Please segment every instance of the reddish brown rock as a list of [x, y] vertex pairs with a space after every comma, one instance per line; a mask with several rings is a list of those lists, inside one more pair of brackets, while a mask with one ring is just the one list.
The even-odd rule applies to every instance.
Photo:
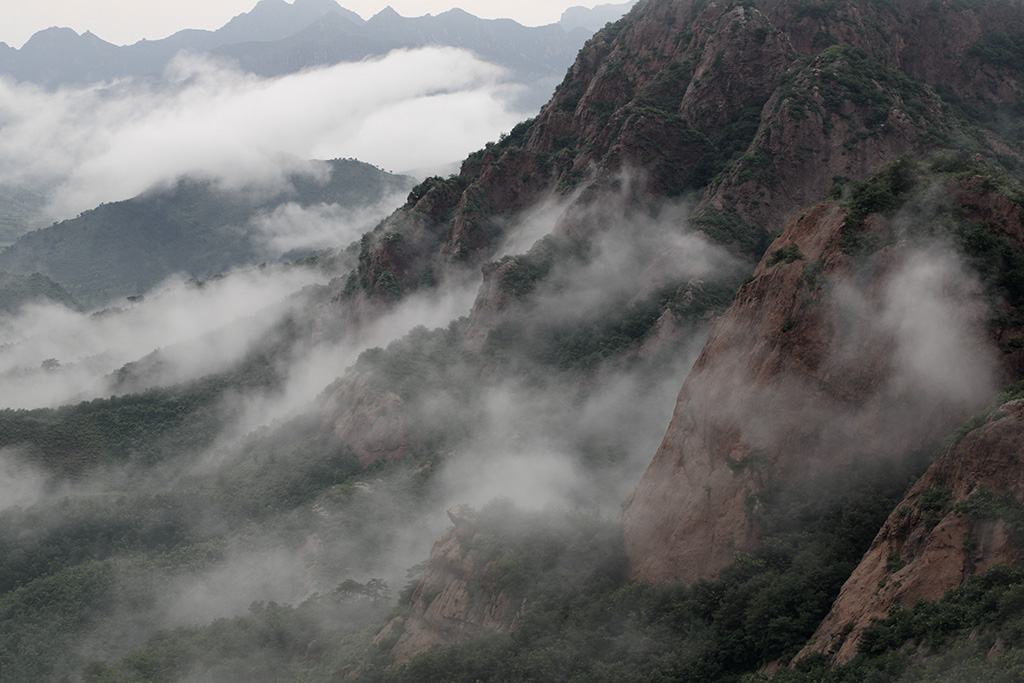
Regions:
[[505, 632], [515, 627], [522, 608], [521, 602], [496, 589], [486, 574], [497, 558], [488, 559], [473, 546], [481, 540], [472, 510], [465, 506], [458, 506], [449, 510], [448, 514], [454, 525], [432, 549], [424, 575], [411, 597], [409, 616], [396, 618], [375, 638], [375, 645], [400, 635], [390, 651], [395, 665], [399, 665], [435, 646], [463, 641], [486, 632]]
[[987, 312], [979, 285], [955, 257], [896, 238], [886, 221], [872, 215], [864, 228], [888, 245], [869, 258], [844, 254], [840, 248], [846, 214], [836, 203], [824, 202], [793, 220], [772, 246], [728, 312], [713, 327], [707, 343], [685, 383], [663, 443], [623, 510], [626, 544], [634, 580], [660, 582], [710, 577], [732, 561], [735, 551], [751, 550], [756, 542], [758, 494], [768, 480], [789, 481], [859, 458], [909, 452], [937, 441], [988, 400], [1002, 371], [997, 361], [1005, 357], [983, 323]]
[[350, 448], [363, 467], [378, 461], [399, 459], [404, 456], [412, 440], [411, 434], [414, 430], [413, 417], [406, 408], [405, 400], [393, 392], [374, 388], [371, 375], [351, 371], [333, 385], [321, 409], [322, 431], [331, 431], [340, 442]]
[[[623, 172], [644, 178], [628, 201], [640, 208], [691, 191], [698, 191], [699, 211], [733, 212], [763, 238], [780, 230], [799, 208], [820, 200], [835, 176], [864, 177], [905, 151], [934, 148], [959, 132], [958, 123], [943, 114], [947, 107], [934, 93], [907, 82], [906, 75], [951, 90], [966, 101], [1014, 102], [1023, 90], [1014, 72], [981, 62], [971, 49], [982, 36], [993, 32], [1012, 33], [1024, 30], [1024, 14], [1009, 3], [980, 3], [968, 8], [950, 1], [803, 3], [763, 0], [737, 5], [689, 0], [654, 0], [640, 4], [621, 22], [593, 36], [537, 119], [519, 126], [508, 139], [489, 146], [467, 159], [457, 177], [431, 180], [366, 246], [354, 284], [347, 296], [385, 302], [418, 286], [476, 269], [494, 256], [509, 218], [552, 196], [585, 208], [616, 185]], [[852, 69], [866, 80], [854, 85], [829, 73], [854, 58], [868, 60]], [[586, 234], [589, 226], [570, 211], [562, 234]], [[405, 245], [383, 239], [390, 231], [405, 235]], [[594, 182], [593, 190], [572, 195], [584, 182]], [[1002, 154], [1016, 154], [1004, 144], [994, 141]], [[752, 255], [762, 243], [740, 245]], [[705, 187], [724, 168], [726, 174]]]
[[1024, 560], [1024, 540], [996, 516], [972, 514], [957, 505], [986, 497], [990, 500], [1008, 500], [1017, 505], [1024, 504], [1024, 468], [1019, 460], [1024, 453], [1024, 400], [1015, 400], [994, 411], [983, 425], [967, 434], [944, 452], [891, 514], [852, 576], [848, 579], [831, 610], [799, 657], [819, 651], [834, 656], [837, 663], [847, 662], [856, 654], [859, 636], [875, 617], [884, 617], [891, 605], [912, 606], [916, 600], [937, 600], [947, 589], [961, 585], [967, 578], [997, 564], [1018, 565]]

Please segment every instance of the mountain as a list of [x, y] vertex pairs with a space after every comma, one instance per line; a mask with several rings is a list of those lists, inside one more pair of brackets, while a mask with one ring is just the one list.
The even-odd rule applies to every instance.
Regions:
[[635, 1], [627, 3], [598, 5], [593, 8], [588, 8], [580, 6], [570, 7], [564, 11], [558, 23], [567, 31], [571, 31], [575, 29], [584, 29], [591, 33], [596, 32], [607, 24], [617, 21], [630, 10]]
[[846, 664], [867, 643], [868, 647], [872, 623], [884, 619], [894, 607], [912, 608], [918, 601], [935, 602], [949, 589], [996, 567], [1020, 566], [1024, 551], [1017, 539], [1021, 493], [1016, 457], [1024, 436], [1021, 432], [1023, 402], [1016, 398], [996, 405], [957, 433], [955, 442], [949, 445], [890, 515], [864, 558], [845, 584], [838, 599], [800, 656], [822, 651]]
[[[1012, 169], [1021, 141], [993, 124], [1021, 92], [1016, 62], [991, 49], [1022, 28], [1019, 10], [996, 2], [935, 17], [924, 2], [883, 8], [872, 5], [709, 5], [686, 2], [648, 2], [590, 41], [542, 114], [464, 163], [460, 176], [425, 182], [364, 250], [347, 290], [358, 310], [367, 310], [419, 289], [425, 271], [435, 283], [482, 264], [485, 281], [466, 327], [466, 345], [486, 350], [527, 321], [521, 299], [575, 253], [540, 243], [523, 257], [491, 262], [504, 237], [498, 216], [513, 214], [547, 196], [552, 186], [573, 201], [554, 223], [552, 237], [592, 243], [622, 219], [601, 208], [601, 198], [617, 192], [632, 206], [645, 207], [669, 197], [696, 193], [692, 222], [738, 255], [761, 259], [749, 282], [714, 329], [679, 398], [675, 416], [655, 459], [624, 507], [625, 542], [633, 581], [666, 582], [716, 578], [743, 552], [758, 551], [767, 510], [807, 480], [859, 462], [926, 451], [992, 398], [994, 387], [1020, 378], [1021, 313], [1015, 284], [1023, 245], [1015, 227], [1015, 192], [984, 191], [970, 182], [971, 164], [953, 165], [959, 180], [938, 156], [925, 168], [896, 160], [909, 153], [923, 158], [952, 146], [985, 159], [1002, 147]], [[918, 337], [886, 319], [902, 308], [896, 292], [912, 286], [929, 240], [904, 225], [917, 220], [941, 226], [959, 246], [939, 291], [963, 291], [935, 321], [919, 321]], [[965, 327], [942, 350], [928, 344], [944, 321]], [[968, 369], [952, 383], [931, 377], [952, 362]], [[985, 284], [959, 280], [957, 259], [963, 259]], [[928, 367], [905, 366], [923, 348], [937, 353]], [[942, 26], [962, 27], [946, 43], [928, 38]], [[434, 247], [411, 252], [392, 234]], [[927, 199], [936, 186], [949, 203]], [[839, 202], [815, 204], [831, 191]], [[923, 289], [914, 305], [930, 306]], [[1001, 323], [987, 326], [985, 310]]]
[[249, 72], [269, 77], [292, 73], [305, 68], [357, 61], [374, 56], [382, 56], [393, 50], [442, 45], [470, 50], [484, 60], [503, 66], [511, 72], [512, 79], [527, 86], [529, 94], [524, 100], [524, 107], [534, 111], [547, 100], [553, 87], [562, 76], [591, 32], [581, 29], [567, 30], [555, 24], [533, 28], [523, 26], [509, 19], [490, 20], [480, 19], [456, 8], [434, 16], [406, 18], [388, 7], [366, 21], [353, 21], [348, 15], [329, 13], [289, 37], [270, 42], [245, 41], [212, 49], [212, 54], [228, 57]]
[[483, 20], [457, 9], [433, 16], [405, 18], [388, 7], [367, 21], [331, 0], [301, 0], [290, 4], [282, 0], [262, 0], [249, 12], [241, 14], [216, 31], [184, 30], [162, 40], [144, 40], [128, 46], [114, 46], [88, 32], [80, 36], [68, 28], [51, 28], [34, 35], [20, 50], [0, 50], [0, 73], [52, 88], [118, 80], [127, 77], [160, 77], [171, 60], [181, 52], [227, 57], [248, 72], [270, 77], [293, 73], [309, 68], [382, 56], [394, 49], [442, 45], [466, 49], [509, 70], [514, 80], [526, 84], [530, 92], [524, 99], [532, 110], [542, 105], [592, 31], [581, 27], [564, 28], [557, 24], [533, 28], [508, 20]]
[[26, 276], [17, 276], [6, 273], [0, 273], [0, 314], [15, 313], [24, 305], [33, 303], [50, 302], [58, 303], [72, 309], [78, 309], [79, 305], [64, 288], [44, 276], [37, 273]]
[[[203, 337], [123, 367], [125, 394], [54, 408], [0, 411], [0, 443], [20, 481], [47, 474], [31, 500], [0, 514], [1, 659], [6, 677], [121, 680], [620, 681], [1014, 680], [1022, 647], [1020, 403], [1024, 373], [1024, 143], [1013, 120], [1022, 88], [1020, 3], [647, 0], [590, 39], [541, 113], [465, 159], [457, 175], [429, 178], [410, 190], [405, 204], [358, 241], [325, 280], [294, 293], [265, 326], [249, 320], [217, 330], [218, 339], [253, 324], [257, 338], [217, 369], [178, 383], [149, 381], [165, 361], [202, 356]], [[390, 589], [404, 582], [390, 611]]]
[[272, 215], [281, 206], [312, 208], [327, 206], [342, 207], [354, 216], [397, 193], [403, 193], [413, 183], [411, 178], [389, 174], [368, 164], [351, 160], [327, 161], [326, 177], [291, 175], [287, 186], [276, 190], [219, 190], [212, 181], [183, 179], [170, 189], [156, 189], [132, 199], [103, 205], [71, 219], [28, 233], [0, 253], [0, 271], [25, 275], [40, 273], [59, 282], [86, 306], [101, 305], [114, 298], [142, 294], [174, 273], [201, 280], [237, 267], [279, 258], [285, 250], [271, 245], [273, 235], [259, 229], [253, 222]]
[[327, 16], [339, 16], [352, 23], [361, 24], [362, 20], [358, 14], [342, 7], [333, 0], [297, 0], [291, 4], [281, 0], [260, 0], [250, 12], [240, 14], [215, 32], [221, 45], [235, 44], [246, 42], [272, 42], [292, 36]]
[[363, 22], [358, 15], [341, 7], [332, 1], [303, 0], [289, 4], [281, 0], [261, 0], [250, 12], [240, 14], [216, 31], [186, 29], [161, 40], [144, 40], [129, 46], [115, 46], [88, 32], [80, 36], [70, 29], [54, 27], [37, 33], [19, 50], [10, 50], [0, 56], [0, 71], [9, 74], [18, 80], [29, 81], [50, 87], [108, 81], [129, 76], [159, 76], [173, 57], [181, 51], [202, 53], [227, 45], [249, 41], [271, 42], [289, 37], [328, 15], [340, 16], [351, 22]]
[[[930, 449], [992, 399], [991, 387], [1020, 379], [1021, 357], [1013, 348], [1022, 343], [1021, 291], [1004, 286], [1020, 262], [999, 263], [988, 250], [1024, 251], [1024, 235], [1013, 220], [1004, 230], [1006, 199], [981, 191], [976, 183], [907, 174], [898, 205], [911, 201], [910, 194], [941, 186], [948, 201], [915, 206], [913, 218], [950, 232], [976, 268], [997, 270], [985, 283], [996, 309], [1006, 312], [1006, 324], [986, 329], [982, 289], [957, 277], [956, 265], [931, 252], [913, 228], [896, 229], [895, 221], [872, 216], [867, 220], [833, 202], [817, 205], [793, 220], [771, 247], [724, 317], [719, 320], [683, 388], [676, 414], [657, 455], [622, 511], [633, 578], [644, 581], [693, 580], [718, 574], [738, 553], [756, 548], [760, 498], [786, 496], [786, 487], [843, 464]], [[936, 379], [935, 365], [955, 360], [964, 373], [948, 383]], [[995, 228], [985, 247], [973, 244], [971, 221]], [[882, 177], [887, 184], [904, 172], [896, 163]], [[866, 196], [873, 180], [855, 190], [851, 204]], [[913, 307], [933, 309], [913, 319]], [[943, 225], [943, 216], [955, 216], [950, 225]]]

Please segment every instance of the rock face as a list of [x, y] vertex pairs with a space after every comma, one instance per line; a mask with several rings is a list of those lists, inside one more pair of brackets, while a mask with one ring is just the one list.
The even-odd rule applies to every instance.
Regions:
[[916, 600], [936, 600], [948, 589], [960, 585], [969, 577], [997, 564], [1018, 565], [1024, 560], [1024, 543], [1005, 518], [1018, 512], [1024, 501], [1024, 471], [1019, 462], [1024, 442], [1024, 400], [1011, 401], [993, 411], [981, 425], [965, 434], [943, 453], [890, 516], [865, 556], [845, 585], [833, 607], [800, 657], [815, 651], [833, 655], [839, 664], [850, 660], [857, 652], [858, 638], [874, 617], [883, 617], [892, 605], [911, 607]]
[[363, 468], [381, 460], [393, 460], [403, 458], [411, 440], [409, 433], [413, 430], [412, 418], [405, 409], [406, 402], [394, 392], [375, 388], [367, 375], [352, 372], [348, 374], [332, 386], [321, 409], [323, 418], [322, 431], [331, 431], [338, 440], [351, 448]]
[[448, 515], [454, 525], [432, 549], [425, 573], [412, 595], [409, 616], [395, 618], [375, 639], [375, 644], [389, 642], [397, 637], [391, 649], [394, 664], [399, 665], [434, 646], [463, 641], [485, 632], [505, 632], [515, 627], [522, 607], [521, 603], [504, 592], [496, 591], [488, 579], [488, 571], [499, 558], [490, 556], [480, 547], [484, 539], [478, 531], [473, 512], [464, 505], [450, 509]]
[[[640, 213], [686, 197], [694, 208], [686, 221], [755, 267], [752, 280], [739, 290], [731, 308], [716, 324], [681, 393], [662, 445], [622, 511], [632, 579], [653, 582], [686, 581], [712, 576], [756, 543], [764, 489], [867, 457], [893, 456], [933, 446], [990, 399], [1001, 382], [1024, 375], [1023, 300], [978, 275], [989, 267], [948, 245], [974, 229], [1004, 241], [999, 268], [1019, 257], [1024, 240], [1020, 206], [977, 179], [928, 178], [915, 194], [916, 206], [853, 209], [848, 197], [821, 202], [834, 185], [865, 178], [907, 153], [921, 157], [949, 146], [985, 156], [1021, 157], [1020, 141], [966, 122], [961, 112], [974, 109], [996, 118], [1021, 95], [1021, 72], [988, 49], [993, 38], [1024, 32], [1024, 13], [1017, 4], [913, 0], [899, 3], [847, 2], [648, 0], [590, 40], [542, 113], [467, 159], [456, 177], [429, 179], [412, 191], [407, 204], [364, 240], [358, 264], [339, 300], [358, 311], [389, 303], [416, 289], [482, 271], [485, 280], [459, 341], [475, 353], [529, 296], [510, 290], [517, 268], [539, 261], [557, 240], [584, 245], [625, 226], [623, 206]], [[511, 624], [500, 595], [468, 602], [457, 578], [475, 570], [438, 547], [449, 573], [438, 571], [435, 590], [455, 590], [442, 602], [420, 599], [399, 640], [396, 658], [484, 627]], [[515, 218], [544, 201], [561, 207], [548, 232], [552, 242], [538, 242], [522, 260], [497, 260]], [[925, 239], [928, 224], [956, 223], [943, 239]], [[567, 251], [548, 254], [544, 271], [558, 272]], [[657, 334], [672, 339], [673, 316], [664, 315]]]
[[[696, 193], [695, 223], [711, 237], [755, 259], [797, 211], [820, 200], [836, 177], [863, 178], [902, 153], [964, 143], [982, 149], [997, 142], [967, 142], [962, 121], [950, 114], [950, 101], [993, 107], [1016, 100], [1021, 91], [1018, 73], [976, 46], [986, 35], [1024, 30], [1024, 14], [1003, 3], [903, 2], [796, 3], [767, 0], [739, 4], [685, 0], [652, 0], [637, 5], [624, 19], [594, 35], [542, 112], [465, 161], [457, 177], [429, 179], [410, 195], [409, 202], [364, 244], [359, 268], [346, 289], [347, 299], [387, 302], [417, 288], [478, 269], [498, 252], [510, 218], [543, 200], [555, 198], [580, 210], [566, 212], [553, 231], [584, 238], [606, 228], [600, 214], [584, 210], [611, 192], [623, 193], [623, 202], [641, 209], [673, 197]], [[940, 88], [950, 99], [942, 100], [933, 88]]]
[[[662, 445], [624, 508], [623, 517], [632, 578], [643, 582], [689, 581], [712, 576], [732, 561], [735, 551], [750, 550], [756, 542], [758, 495], [770, 482], [786, 482], [864, 457], [893, 456], [929, 446], [951, 432], [963, 419], [989, 401], [996, 385], [1013, 371], [1020, 359], [1000, 348], [997, 331], [986, 330], [987, 310], [978, 281], [955, 255], [898, 235], [899, 216], [888, 221], [874, 214], [863, 223], [864, 235], [873, 235], [884, 247], [871, 255], [845, 253], [842, 245], [851, 220], [845, 208], [826, 201], [793, 220], [754, 272], [754, 279], [739, 291], [732, 307], [716, 324], [681, 393]], [[969, 184], [947, 188], [966, 204], [974, 204], [975, 188]]]
[[968, 139], [963, 124], [930, 86], [942, 86], [950, 96], [991, 108], [1015, 98], [1020, 89], [1015, 71], [977, 56], [972, 47], [989, 32], [1024, 28], [1024, 15], [999, 3], [983, 3], [964, 10], [960, 4], [913, 1], [885, 6], [869, 1], [818, 4], [762, 0], [740, 4], [681, 0], [649, 0], [589, 41], [551, 100], [536, 118], [516, 126], [506, 137], [467, 158], [457, 176], [428, 179], [411, 192], [406, 204], [363, 240], [358, 263], [337, 299], [341, 312], [328, 313], [355, 325], [417, 289], [484, 275], [468, 327], [466, 345], [480, 350], [491, 330], [515, 312], [517, 301], [502, 284], [513, 265], [496, 263], [511, 224], [541, 202], [561, 207], [548, 232], [585, 244], [622, 228], [624, 209], [640, 213], [687, 195], [696, 205], [688, 222], [750, 262], [758, 260], [771, 240], [801, 208], [819, 202], [836, 177], [862, 178], [904, 152], [928, 150]]
[[[979, 382], [968, 381], [942, 395], [912, 359], [927, 325], [909, 328], [900, 320], [916, 308], [893, 292], [908, 278], [927, 281], [926, 258], [885, 224], [869, 218], [867, 230], [890, 244], [865, 265], [840, 249], [845, 215], [836, 204], [823, 204], [793, 219], [800, 209], [820, 200], [836, 177], [863, 178], [905, 151], [924, 151], [967, 140], [963, 121], [950, 113], [950, 101], [996, 108], [1022, 91], [1016, 72], [978, 47], [988, 36], [1024, 29], [1024, 12], [1002, 3], [904, 2], [799, 3], [764, 0], [739, 4], [677, 0], [650, 0], [590, 40], [542, 113], [465, 161], [458, 177], [429, 179], [411, 192], [407, 204], [367, 238], [342, 298], [356, 312], [398, 299], [419, 287], [483, 268], [485, 281], [467, 327], [469, 346], [476, 348], [516, 303], [500, 282], [513, 264], [487, 263], [496, 255], [509, 220], [544, 199], [559, 198], [567, 205], [550, 232], [582, 242], [616, 226], [615, 211], [591, 211], [614, 193], [620, 203], [640, 209], [685, 193], [698, 193], [692, 223], [737, 253], [760, 258], [771, 234], [790, 224], [768, 252], [796, 248], [800, 258], [762, 259], [753, 282], [741, 290], [731, 311], [716, 327], [680, 397], [675, 418], [649, 472], [627, 504], [624, 517], [638, 580], [690, 579], [712, 574], [755, 539], [756, 490], [769, 478], [836, 460], [926, 445], [989, 398], [1002, 338], [975, 339], [966, 331], [935, 352], [969, 348]], [[979, 291], [958, 277], [955, 259], [931, 283], [957, 288], [963, 307], [946, 299], [936, 309], [970, 331], [985, 313]], [[991, 134], [965, 144], [1011, 150]], [[963, 209], [993, 212], [964, 200]]]

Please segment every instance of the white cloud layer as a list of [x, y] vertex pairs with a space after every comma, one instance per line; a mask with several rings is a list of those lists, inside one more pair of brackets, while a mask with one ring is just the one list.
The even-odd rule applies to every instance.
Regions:
[[155, 288], [142, 303], [123, 311], [97, 315], [79, 313], [55, 304], [31, 305], [12, 316], [0, 317], [0, 408], [26, 408], [47, 407], [110, 394], [110, 374], [127, 363], [133, 362], [155, 351], [161, 351], [160, 371], [149, 378], [150, 386], [186, 380], [223, 369], [239, 359], [289, 312], [287, 306], [275, 306], [289, 295], [315, 282], [318, 276], [309, 270], [237, 272], [222, 280], [210, 282], [200, 288], [185, 285], [179, 280], [171, 280]]
[[505, 82], [505, 72], [463, 50], [442, 47], [389, 53], [385, 58], [315, 69], [268, 80], [242, 73], [228, 64], [182, 55], [169, 67], [162, 83], [126, 81], [99, 87], [50, 91], [0, 78], [0, 182], [46, 181], [57, 185], [49, 200], [53, 217], [65, 217], [102, 203], [132, 197], [156, 185], [167, 184], [184, 175], [214, 178], [229, 189], [278, 182], [288, 173], [307, 169], [298, 159], [354, 157], [393, 171], [440, 166], [483, 146], [523, 118], [510, 104], [518, 88]]

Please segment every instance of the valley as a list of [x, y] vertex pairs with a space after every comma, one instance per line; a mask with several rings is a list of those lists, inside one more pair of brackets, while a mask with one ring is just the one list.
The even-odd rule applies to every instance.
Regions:
[[[15, 681], [614, 681], [797, 682], [1018, 680], [1021, 647], [1024, 363], [1024, 140], [1018, 120], [1024, 89], [1024, 5], [1016, 1], [643, 0], [580, 44], [548, 101], [445, 171], [399, 174], [350, 158], [309, 163], [290, 156], [270, 183], [235, 182], [237, 168], [215, 165], [23, 235], [0, 253], [0, 399], [0, 679]], [[282, 48], [290, 38], [270, 37], [246, 49]], [[252, 80], [271, 75], [243, 59]], [[364, 24], [401, 20], [384, 12]], [[318, 44], [296, 31], [295, 45]]]

